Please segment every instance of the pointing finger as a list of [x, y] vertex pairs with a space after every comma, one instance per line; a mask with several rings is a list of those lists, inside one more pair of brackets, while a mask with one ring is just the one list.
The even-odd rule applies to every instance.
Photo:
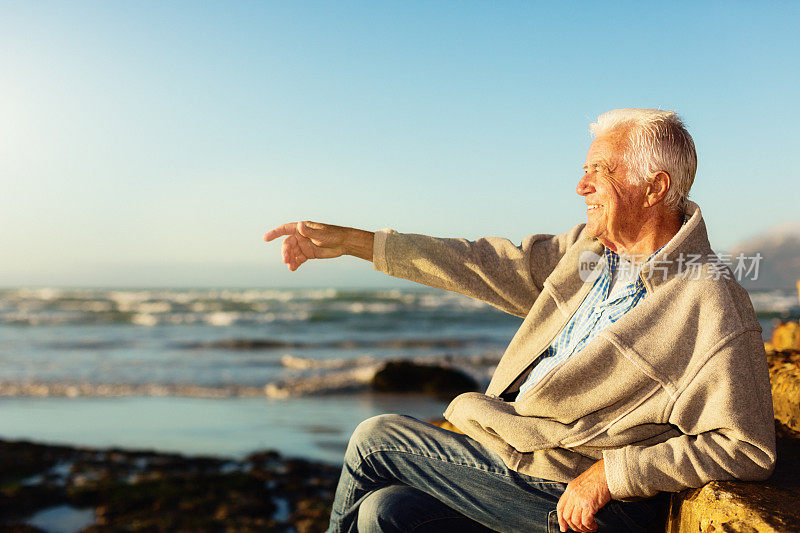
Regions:
[[286, 235], [290, 235], [294, 234], [297, 228], [297, 223], [291, 222], [293, 223], [287, 223], [270, 230], [263, 235], [263, 240], [267, 242], [271, 241], [278, 237]]

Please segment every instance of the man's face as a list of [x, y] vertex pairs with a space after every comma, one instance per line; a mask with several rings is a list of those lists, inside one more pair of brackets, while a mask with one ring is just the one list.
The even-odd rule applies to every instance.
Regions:
[[579, 182], [576, 189], [577, 193], [585, 198], [588, 221], [585, 229], [589, 236], [595, 237], [612, 250], [625, 249], [636, 240], [645, 217], [645, 196], [646, 186], [630, 184], [627, 179], [628, 171], [622, 158], [626, 144], [625, 131], [613, 130], [595, 138], [590, 147], [584, 168], [585, 173]]

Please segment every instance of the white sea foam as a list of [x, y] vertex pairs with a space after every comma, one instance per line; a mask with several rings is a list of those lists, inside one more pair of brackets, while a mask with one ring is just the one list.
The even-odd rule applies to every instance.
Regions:
[[205, 318], [207, 323], [214, 326], [228, 326], [235, 323], [241, 319], [242, 315], [241, 313], [233, 312], [217, 312], [209, 314]]
[[264, 393], [270, 398], [285, 398], [313, 394], [326, 394], [340, 392], [346, 392], [366, 389], [380, 367], [378, 363], [335, 372], [330, 372], [323, 375], [302, 377], [284, 380], [268, 384], [264, 388]]
[[370, 356], [366, 356], [354, 358], [345, 358], [319, 359], [307, 357], [300, 357], [286, 354], [281, 357], [281, 365], [287, 368], [303, 370], [312, 369], [338, 369], [359, 366], [368, 366], [375, 363], [375, 358]]
[[131, 322], [137, 325], [144, 326], [148, 326], [148, 327], [157, 325], [159, 323], [159, 319], [153, 315], [148, 313], [138, 313], [131, 318]]
[[348, 313], [355, 314], [363, 314], [367, 313], [372, 314], [386, 314], [395, 312], [400, 309], [400, 304], [389, 302], [354, 302], [343, 307]]

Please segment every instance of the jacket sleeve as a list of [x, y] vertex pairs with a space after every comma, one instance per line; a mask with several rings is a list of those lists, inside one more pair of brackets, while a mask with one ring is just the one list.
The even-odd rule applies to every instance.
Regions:
[[438, 238], [413, 234], [402, 234], [392, 230], [376, 231], [373, 252], [374, 268], [392, 276], [459, 293], [481, 300], [511, 314], [525, 317], [542, 290], [542, 284], [569, 248], [577, 241], [584, 225], [583, 223], [560, 235], [537, 234], [527, 237], [519, 247], [507, 239], [491, 237], [470, 241], [464, 239]]
[[774, 425], [770, 386], [763, 343], [758, 329], [749, 329], [728, 339], [703, 362], [690, 379], [677, 392], [667, 420], [684, 434], [655, 445], [644, 447], [632, 445], [603, 452], [606, 476], [613, 499], [653, 496], [659, 491], [675, 491], [701, 486], [712, 480], [764, 480], [772, 473], [776, 459]]

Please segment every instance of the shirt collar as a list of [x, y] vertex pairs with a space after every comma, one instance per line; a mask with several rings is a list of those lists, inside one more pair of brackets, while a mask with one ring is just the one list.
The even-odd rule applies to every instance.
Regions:
[[[609, 285], [607, 288], [608, 293], [604, 296], [607, 298], [610, 296], [611, 286], [610, 282], [614, 274], [620, 263], [620, 259], [619, 255], [606, 247], [604, 249], [604, 257], [606, 265], [604, 273], [608, 278]], [[637, 274], [633, 280], [628, 284], [624, 290], [619, 293], [620, 296], [645, 290], [640, 276]], [[640, 266], [635, 266], [638, 272]]]

